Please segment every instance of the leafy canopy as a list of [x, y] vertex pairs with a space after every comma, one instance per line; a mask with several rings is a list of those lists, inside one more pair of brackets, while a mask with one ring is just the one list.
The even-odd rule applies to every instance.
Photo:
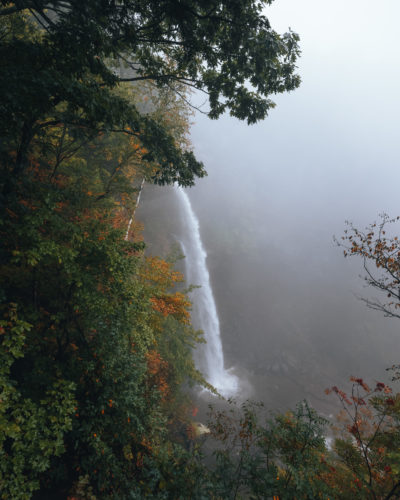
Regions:
[[[167, 131], [125, 98], [110, 91], [122, 81], [150, 81], [158, 89], [170, 89], [182, 95], [182, 87], [198, 89], [209, 97], [209, 117], [218, 118], [226, 109], [234, 116], [252, 123], [264, 118], [273, 105], [269, 95], [295, 89], [301, 81], [295, 73], [295, 63], [299, 54], [298, 36], [290, 32], [282, 36], [275, 32], [262, 12], [264, 5], [272, 3], [250, 0], [196, 1], [188, 0], [174, 1], [90, 0], [83, 2], [64, 0], [20, 0], [16, 2], [2, 0], [0, 11], [0, 58], [3, 62], [0, 78], [0, 111], [5, 118], [0, 127], [0, 136], [15, 142], [16, 158], [9, 158], [16, 173], [21, 173], [26, 166], [28, 152], [33, 138], [44, 135], [48, 126], [63, 122], [74, 129], [76, 134], [90, 134], [101, 129], [123, 131], [139, 136], [149, 152], [149, 157], [160, 162], [160, 174], [154, 178], [160, 184], [177, 181], [184, 186], [193, 184], [194, 177], [204, 175], [204, 169], [191, 152], [179, 147]], [[127, 69], [123, 78], [119, 69], [123, 66]]]

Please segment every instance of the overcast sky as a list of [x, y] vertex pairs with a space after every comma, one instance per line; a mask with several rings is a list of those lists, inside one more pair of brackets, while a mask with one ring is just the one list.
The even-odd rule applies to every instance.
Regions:
[[[398, 149], [400, 106], [400, 56], [397, 25], [400, 18], [400, 3], [396, 0], [383, 0], [379, 3], [368, 0], [277, 0], [265, 10], [275, 30], [283, 32], [289, 27], [300, 34], [302, 54], [299, 64], [299, 72], [303, 80], [301, 88], [292, 93], [276, 97], [277, 107], [264, 122], [251, 127], [227, 117], [214, 122], [198, 115], [192, 135], [197, 154], [205, 160], [211, 179], [198, 183], [206, 185], [228, 177], [234, 184], [237, 171], [241, 183], [244, 170], [248, 174], [249, 189], [257, 189], [261, 181], [270, 183], [272, 199], [278, 190], [281, 199], [283, 185], [296, 206], [306, 196], [314, 197], [318, 204], [321, 198], [327, 203], [338, 203], [343, 207], [336, 210], [337, 218], [353, 218], [363, 213], [367, 222], [380, 211], [400, 211], [397, 190], [400, 174]], [[255, 186], [251, 180], [258, 179]]]

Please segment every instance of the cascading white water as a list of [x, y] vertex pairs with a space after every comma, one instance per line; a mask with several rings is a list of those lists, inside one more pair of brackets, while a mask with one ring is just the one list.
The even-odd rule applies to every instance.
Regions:
[[181, 213], [184, 225], [183, 237], [181, 241], [182, 249], [185, 256], [185, 271], [187, 283], [200, 286], [192, 291], [193, 305], [192, 319], [195, 327], [203, 330], [206, 343], [197, 349], [196, 359], [199, 369], [205, 374], [206, 378], [223, 396], [228, 397], [234, 395], [238, 389], [238, 380], [236, 376], [225, 370], [223, 352], [220, 334], [220, 327], [218, 315], [210, 281], [209, 273], [206, 262], [207, 255], [201, 240], [199, 228], [199, 222], [193, 211], [189, 198], [181, 187], [177, 187], [177, 193], [182, 209]]

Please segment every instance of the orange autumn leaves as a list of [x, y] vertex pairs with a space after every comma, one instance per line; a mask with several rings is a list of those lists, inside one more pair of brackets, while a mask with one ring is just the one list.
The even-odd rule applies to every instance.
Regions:
[[165, 333], [166, 324], [166, 320], [171, 319], [185, 325], [190, 325], [190, 310], [191, 304], [184, 293], [175, 290], [175, 286], [184, 280], [183, 274], [172, 269], [174, 264], [158, 257], [151, 257], [143, 258], [143, 264], [141, 268], [141, 280], [148, 285], [149, 301], [153, 312], [150, 322], [154, 331], [160, 336], [154, 343], [154, 347], [146, 353], [147, 369], [147, 375], [149, 388], [156, 388], [160, 395], [162, 402], [166, 402], [170, 395], [171, 391], [170, 384], [174, 368], [170, 366], [159, 351], [159, 347], [158, 342]]
[[157, 284], [164, 288], [169, 288], [173, 287], [177, 283], [183, 282], [183, 276], [180, 272], [172, 270], [172, 264], [158, 257], [146, 257], [146, 265], [143, 273], [143, 277], [154, 284]]
[[190, 324], [190, 311], [191, 303], [184, 294], [178, 291], [173, 292], [169, 291], [178, 283], [183, 282], [183, 277], [182, 273], [173, 270], [172, 264], [164, 260], [157, 257], [147, 257], [143, 273], [143, 278], [152, 284], [156, 293], [150, 299], [153, 309], [159, 313], [165, 318], [171, 316], [177, 320], [185, 324]]
[[174, 294], [165, 294], [160, 297], [152, 297], [150, 300], [155, 311], [159, 312], [165, 317], [170, 315], [175, 317], [184, 323], [188, 324], [190, 320], [190, 314], [187, 309], [190, 305], [190, 303], [182, 293], [178, 292]]
[[364, 278], [367, 284], [384, 294], [385, 299], [381, 301], [373, 299], [363, 299], [370, 308], [384, 312], [385, 316], [400, 317], [397, 310], [400, 309], [400, 241], [398, 237], [393, 235], [393, 225], [400, 221], [400, 216], [391, 219], [387, 214], [381, 214], [381, 221], [369, 225], [363, 232], [347, 222], [348, 227], [345, 231], [341, 241], [337, 240], [337, 244], [343, 248], [344, 257], [357, 256], [362, 258], [365, 272]]
[[151, 385], [156, 386], [161, 396], [162, 401], [165, 401], [169, 393], [169, 386], [167, 381], [168, 377], [168, 362], [162, 359], [161, 355], [155, 350], [151, 350], [146, 353], [148, 376], [148, 380]]
[[[393, 464], [398, 463], [398, 434], [397, 427], [399, 408], [399, 395], [392, 395], [392, 389], [383, 382], [377, 382], [371, 387], [361, 378], [351, 376], [352, 387], [349, 395], [335, 386], [324, 392], [337, 395], [343, 409], [338, 416], [340, 426], [337, 430], [339, 437], [335, 442], [335, 449], [340, 459], [335, 468], [331, 467], [333, 473], [331, 486], [337, 488], [343, 485], [364, 498], [395, 498], [390, 492], [397, 480], [396, 473], [392, 469]], [[337, 481], [340, 476], [342, 481]]]

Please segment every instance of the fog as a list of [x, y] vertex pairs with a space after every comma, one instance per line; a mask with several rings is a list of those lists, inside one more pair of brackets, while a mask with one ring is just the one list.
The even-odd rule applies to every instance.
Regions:
[[[368, 309], [357, 297], [371, 295], [371, 291], [363, 287], [361, 261], [344, 259], [342, 251], [333, 243], [333, 235], [342, 236], [346, 219], [361, 227], [377, 219], [379, 213], [400, 214], [398, 190], [400, 175], [398, 140], [400, 59], [398, 40], [399, 0], [384, 0], [378, 3], [367, 0], [277, 0], [265, 12], [275, 30], [283, 33], [289, 26], [300, 35], [302, 52], [298, 70], [303, 80], [299, 90], [275, 98], [277, 106], [265, 121], [250, 127], [226, 115], [215, 122], [197, 112], [191, 135], [196, 154], [205, 164], [209, 175], [188, 192], [198, 218], [220, 320], [226, 365], [246, 381], [248, 396], [264, 400], [272, 407], [285, 408], [306, 397], [322, 411], [331, 412], [332, 405], [323, 392], [328, 385], [343, 385], [350, 375], [362, 376], [367, 380], [388, 380], [385, 368], [400, 361], [400, 322]], [[172, 189], [146, 187], [138, 215], [146, 225], [151, 248], [160, 253], [167, 253], [179, 232], [179, 219]]]

